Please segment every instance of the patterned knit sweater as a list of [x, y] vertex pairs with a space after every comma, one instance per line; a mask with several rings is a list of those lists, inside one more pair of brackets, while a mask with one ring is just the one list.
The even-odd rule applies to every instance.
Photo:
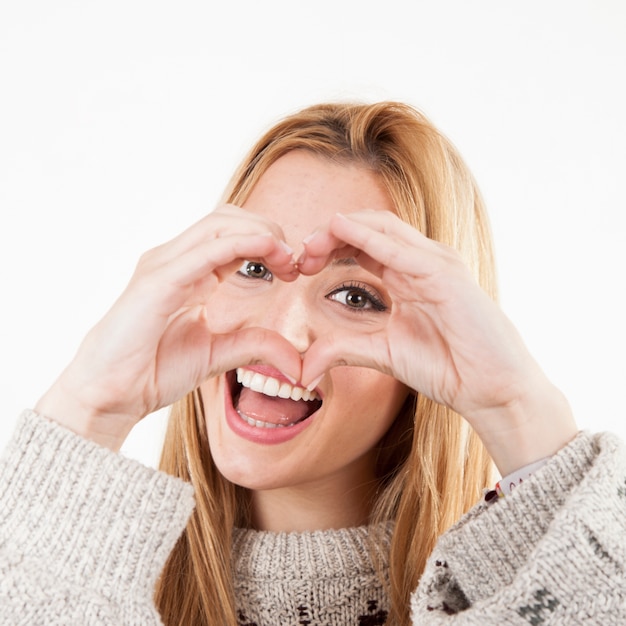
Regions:
[[[21, 418], [13, 438], [0, 461], [0, 625], [156, 625], [161, 623], [152, 600], [154, 584], [194, 505], [191, 486], [100, 447], [28, 411]], [[490, 505], [481, 502], [440, 539], [411, 602], [413, 624], [426, 626], [626, 624], [626, 448], [615, 436], [581, 434], [509, 496]], [[233, 547], [237, 602], [241, 626], [374, 626], [384, 624], [388, 607], [368, 541], [372, 529], [365, 528], [286, 534], [236, 530]], [[388, 525], [376, 544], [384, 561], [393, 527]]]

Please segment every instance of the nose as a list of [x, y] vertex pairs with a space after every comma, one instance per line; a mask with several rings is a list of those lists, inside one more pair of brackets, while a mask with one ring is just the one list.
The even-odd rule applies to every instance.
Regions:
[[283, 283], [272, 291], [272, 297], [268, 298], [257, 320], [259, 326], [276, 331], [288, 340], [302, 355], [308, 348], [314, 340], [315, 334], [313, 319], [314, 313], [311, 303], [307, 300], [308, 292], [304, 279], [300, 284], [294, 283]]

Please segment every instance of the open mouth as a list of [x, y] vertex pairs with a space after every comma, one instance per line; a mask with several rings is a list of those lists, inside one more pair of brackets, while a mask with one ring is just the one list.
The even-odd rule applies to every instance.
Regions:
[[228, 374], [228, 381], [230, 388], [233, 406], [242, 420], [251, 426], [259, 428], [280, 428], [291, 427], [311, 417], [322, 406], [322, 400], [315, 391], [310, 391], [304, 388], [254, 370], [243, 368], [238, 368]]

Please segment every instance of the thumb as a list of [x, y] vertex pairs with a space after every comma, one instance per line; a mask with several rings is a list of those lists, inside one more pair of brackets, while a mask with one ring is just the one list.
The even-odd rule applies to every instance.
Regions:
[[347, 333], [344, 331], [328, 333], [316, 339], [306, 351], [302, 364], [302, 376], [301, 381], [304, 386], [308, 386], [317, 381], [331, 368], [339, 366], [356, 366], [372, 368], [389, 375], [393, 375], [387, 344], [383, 333]]
[[252, 327], [212, 336], [210, 367], [207, 377], [212, 377], [241, 366], [256, 364], [270, 364], [295, 381], [300, 381], [302, 372], [302, 360], [300, 354], [292, 344], [275, 331], [262, 328]]

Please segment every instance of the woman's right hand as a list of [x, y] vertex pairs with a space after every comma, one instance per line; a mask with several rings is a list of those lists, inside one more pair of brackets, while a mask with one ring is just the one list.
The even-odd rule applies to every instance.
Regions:
[[205, 313], [216, 285], [237, 270], [242, 259], [258, 260], [269, 267], [277, 278], [288, 282], [298, 277], [291, 250], [285, 245], [283, 231], [274, 223], [229, 204], [217, 209], [171, 241], [149, 251], [142, 256], [127, 287], [103, 319], [87, 334], [73, 360], [35, 407], [36, 411], [62, 424], [77, 433], [115, 450], [119, 449], [131, 428], [144, 416], [176, 401], [198, 386], [203, 380], [239, 366], [261, 361], [270, 363], [295, 379], [300, 379], [301, 359], [296, 350], [278, 334], [262, 328], [251, 328], [215, 335], [207, 325]]

